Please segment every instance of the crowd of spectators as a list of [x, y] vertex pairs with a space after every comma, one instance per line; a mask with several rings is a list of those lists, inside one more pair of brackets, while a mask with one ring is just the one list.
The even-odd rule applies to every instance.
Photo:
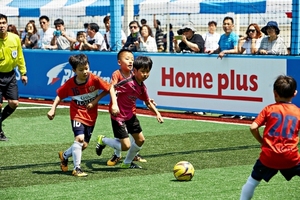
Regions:
[[127, 37], [121, 28], [121, 39], [117, 40], [117, 44], [112, 44], [110, 29], [110, 16], [105, 16], [103, 20], [105, 29], [105, 33], [101, 35], [98, 23], [84, 23], [84, 30], [79, 31], [75, 34], [71, 31], [66, 30], [63, 19], [56, 19], [53, 24], [55, 28], [51, 28], [50, 20], [46, 15], [39, 18], [40, 29], [38, 30], [33, 19], [26, 24], [25, 30], [21, 33], [18, 33], [17, 28], [12, 24], [8, 26], [8, 31], [19, 34], [23, 48], [33, 49], [80, 50], [103, 51], [110, 51], [119, 45], [132, 51], [151, 52], [203, 53], [212, 54], [218, 54], [218, 58], [222, 58], [227, 54], [261, 54], [286, 55], [290, 53], [290, 48], [285, 45], [283, 39], [279, 36], [280, 32], [278, 24], [274, 21], [269, 21], [261, 30], [258, 24], [252, 23], [248, 26], [245, 35], [238, 36], [234, 31], [234, 22], [233, 18], [228, 16], [223, 19], [222, 26], [224, 33], [222, 34], [216, 32], [217, 28], [217, 22], [213, 21], [208, 21], [208, 31], [202, 35], [198, 33], [192, 22], [187, 23], [177, 30], [177, 35], [174, 34], [172, 24], [167, 24], [164, 31], [160, 22], [153, 14], [153, 26], [150, 26], [145, 19], [140, 19], [141, 26], [138, 21], [131, 21], [129, 24], [130, 33]]

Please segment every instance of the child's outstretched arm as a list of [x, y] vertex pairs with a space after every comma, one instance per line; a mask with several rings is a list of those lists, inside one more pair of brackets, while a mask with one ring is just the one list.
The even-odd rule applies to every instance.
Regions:
[[145, 101], [146, 106], [153, 112], [156, 114], [157, 121], [160, 123], [163, 123], [164, 121], [159, 111], [157, 110], [155, 104], [154, 106], [154, 102], [153, 99], [149, 99], [148, 101]]
[[56, 108], [61, 101], [60, 97], [58, 96], [56, 96], [56, 97], [49, 112], [47, 113], [47, 117], [51, 120], [53, 120], [55, 116]]
[[114, 86], [115, 85], [112, 85], [109, 91], [110, 92], [111, 102], [112, 103], [111, 106], [111, 113], [114, 115], [116, 115], [120, 112], [119, 109], [117, 102], [116, 92]]
[[87, 105], [87, 108], [88, 110], [92, 108], [97, 105], [99, 101], [109, 93], [108, 91], [102, 91], [94, 100]]
[[250, 130], [255, 139], [261, 144], [262, 144], [263, 140], [263, 139], [260, 134], [259, 131], [258, 127], [259, 129], [259, 127], [257, 123], [255, 122], [253, 122], [250, 126]]

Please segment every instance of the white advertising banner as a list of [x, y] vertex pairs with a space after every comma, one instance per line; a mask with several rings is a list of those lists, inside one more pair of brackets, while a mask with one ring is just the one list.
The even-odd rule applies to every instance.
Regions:
[[274, 103], [273, 88], [273, 84], [277, 76], [286, 74], [286, 59], [280, 59], [275, 57], [270, 59], [252, 56], [246, 57], [234, 57], [236, 56], [225, 57], [221, 60], [214, 57], [187, 55], [175, 57], [157, 56], [152, 55], [153, 65], [150, 76], [145, 82], [150, 95], [160, 107], [181, 109], [184, 108], [214, 112], [222, 111], [226, 112], [247, 113], [255, 114], [259, 113], [262, 108], [268, 104]]

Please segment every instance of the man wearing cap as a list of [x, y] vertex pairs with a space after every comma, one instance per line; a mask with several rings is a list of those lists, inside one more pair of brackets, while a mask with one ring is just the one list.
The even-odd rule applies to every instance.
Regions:
[[177, 31], [178, 35], [182, 35], [181, 41], [178, 45], [178, 42], [176, 38], [174, 38], [173, 43], [174, 41], [175, 50], [177, 53], [182, 52], [186, 52], [203, 53], [204, 51], [204, 41], [201, 35], [199, 34], [195, 34], [196, 30], [191, 24], [187, 24], [189, 25], [184, 25], [182, 28]]
[[210, 53], [219, 52], [218, 58], [222, 58], [221, 59], [227, 54], [237, 54], [238, 52], [238, 42], [239, 38], [238, 35], [233, 32], [234, 26], [234, 21], [232, 17], [231, 17], [228, 16], [223, 19], [223, 29], [225, 33], [221, 35], [220, 39], [218, 43], [219, 44], [219, 48], [215, 51], [211, 51], [207, 52]]
[[266, 26], [261, 29], [262, 32], [269, 37], [264, 37], [261, 42], [260, 48], [258, 49], [258, 53], [261, 54], [266, 55], [264, 54], [282, 55], [286, 55], [287, 53], [287, 49], [282, 38], [279, 36], [280, 30], [278, 27], [278, 26], [277, 22], [273, 21], [269, 21]]

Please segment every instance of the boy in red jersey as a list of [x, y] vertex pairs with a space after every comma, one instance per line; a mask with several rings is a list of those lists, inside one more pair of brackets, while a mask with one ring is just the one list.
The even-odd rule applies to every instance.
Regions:
[[[299, 139], [298, 134], [300, 127], [300, 109], [295, 105], [291, 103], [292, 98], [297, 94], [297, 84], [294, 78], [282, 75], [277, 77], [276, 81], [274, 82], [273, 89], [274, 96], [276, 103], [267, 106], [260, 112], [258, 116], [250, 126], [250, 130], [254, 137], [261, 145], [261, 152], [259, 158], [254, 165], [252, 173], [243, 187], [241, 193], [240, 200], [247, 200], [252, 198], [255, 189], [259, 184], [261, 180], [265, 180], [267, 183], [279, 170], [288, 182], [291, 178], [297, 175], [300, 176], [300, 156], [298, 150], [298, 143]], [[258, 128], [262, 126], [265, 125], [263, 136], [260, 135]]]
[[[136, 103], [136, 98], [144, 101], [147, 107], [156, 114], [157, 121], [163, 124], [163, 119], [148, 95], [146, 86], [144, 85], [144, 81], [149, 77], [152, 66], [152, 61], [149, 57], [141, 56], [137, 57], [133, 63], [134, 75], [131, 77], [120, 82], [115, 85], [115, 89], [117, 92], [117, 103], [120, 110], [118, 114], [111, 113], [112, 126], [115, 138], [107, 138], [103, 135], [98, 136], [97, 153], [100, 156], [102, 152], [106, 145], [111, 147], [120, 151], [128, 151], [127, 155], [125, 159], [121, 165], [121, 168], [142, 168], [136, 164], [132, 162], [138, 151], [140, 151], [145, 139], [138, 119], [134, 110]], [[129, 135], [130, 133], [134, 140], [130, 142]], [[114, 104], [111, 102], [110, 106]], [[117, 138], [118, 140], [114, 139]]]
[[96, 106], [87, 110], [87, 106], [97, 97], [99, 90], [109, 91], [110, 93], [113, 104], [112, 111], [113, 114], [118, 113], [118, 108], [114, 106], [116, 102], [115, 90], [111, 85], [99, 77], [89, 72], [89, 62], [87, 56], [83, 54], [74, 55], [69, 58], [69, 62], [76, 75], [68, 80], [57, 90], [57, 95], [51, 108], [47, 115], [50, 120], [54, 119], [56, 108], [63, 98], [71, 97], [72, 99], [70, 103], [70, 111], [71, 125], [74, 133], [75, 141], [65, 152], [59, 152], [59, 157], [61, 161], [61, 171], [68, 171], [68, 158], [72, 156], [73, 158], [74, 168], [72, 175], [80, 177], [88, 176], [82, 171], [80, 167], [82, 152], [88, 145], [94, 128], [98, 113]]

